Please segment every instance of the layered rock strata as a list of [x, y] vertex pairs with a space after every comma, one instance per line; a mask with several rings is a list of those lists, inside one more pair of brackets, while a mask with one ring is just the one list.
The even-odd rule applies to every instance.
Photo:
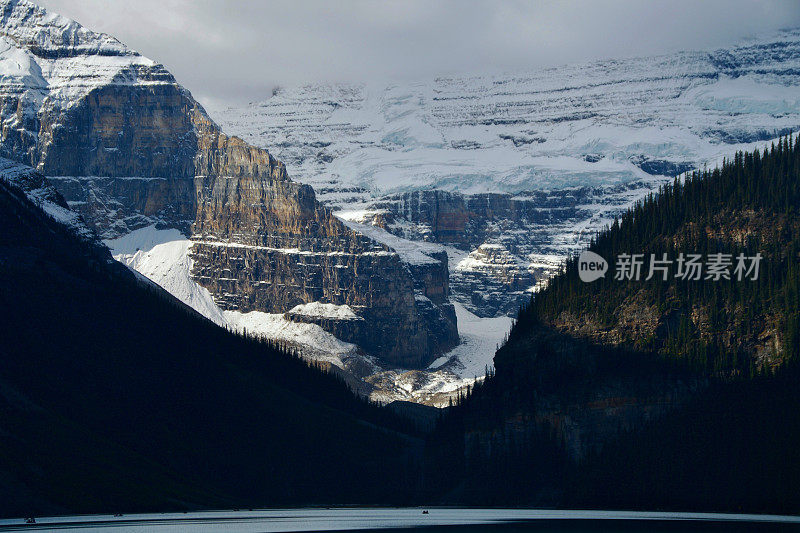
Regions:
[[528, 265], [520, 261], [500, 244], [482, 244], [454, 267], [451, 283], [457, 299], [479, 316], [515, 315], [518, 310], [530, 297], [530, 291], [536, 282], [536, 278]]

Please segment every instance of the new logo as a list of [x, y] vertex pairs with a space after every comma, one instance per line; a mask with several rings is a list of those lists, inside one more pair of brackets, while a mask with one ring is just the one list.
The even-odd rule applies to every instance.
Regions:
[[578, 271], [580, 279], [585, 282], [591, 282], [605, 276], [608, 269], [608, 263], [602, 256], [590, 251], [583, 251], [578, 258]]

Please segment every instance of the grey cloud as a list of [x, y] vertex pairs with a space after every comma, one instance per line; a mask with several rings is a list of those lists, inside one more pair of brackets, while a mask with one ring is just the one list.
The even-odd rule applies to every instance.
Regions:
[[800, 26], [800, 3], [793, 0], [681, 0], [645, 2], [630, 0], [544, 2], [460, 0], [352, 1], [327, 2], [306, 0], [238, 1], [139, 0], [135, 2], [111, 0], [40, 0], [40, 4], [96, 30], [110, 33], [145, 55], [166, 65], [204, 104], [240, 103], [265, 98], [274, 86], [295, 83], [424, 78], [435, 75], [476, 74], [529, 69], [591, 59], [655, 54], [687, 49], [707, 49], [722, 46], [751, 35]]

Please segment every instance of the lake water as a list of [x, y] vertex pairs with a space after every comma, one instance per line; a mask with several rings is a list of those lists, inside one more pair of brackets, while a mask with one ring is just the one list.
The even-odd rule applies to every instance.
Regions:
[[38, 518], [35, 524], [25, 524], [23, 519], [0, 519], [0, 531], [27, 531], [68, 530], [74, 532], [107, 530], [116, 533], [160, 533], [191, 532], [210, 533], [235, 532], [363, 531], [392, 529], [396, 531], [433, 532], [548, 532], [567, 531], [572, 533], [613, 532], [639, 533], [653, 531], [663, 533], [693, 532], [800, 531], [800, 517], [768, 515], [734, 515], [730, 514], [543, 510], [469, 509], [429, 508], [425, 515], [422, 508], [349, 508], [321, 509], [298, 509], [147, 514], [118, 516], [102, 515]]

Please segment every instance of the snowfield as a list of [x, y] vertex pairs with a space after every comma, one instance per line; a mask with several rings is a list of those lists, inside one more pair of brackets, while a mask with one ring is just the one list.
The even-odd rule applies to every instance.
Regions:
[[665, 56], [603, 61], [497, 76], [469, 77], [441, 77], [417, 82], [386, 85], [317, 85], [282, 88], [268, 99], [240, 108], [210, 110], [225, 130], [269, 150], [286, 164], [292, 178], [315, 186], [324, 202], [350, 210], [354, 200], [406, 191], [433, 188], [463, 192], [514, 192], [626, 182], [660, 173], [659, 162], [700, 166], [743, 147], [748, 143], [774, 137], [777, 132], [800, 127], [800, 30], [792, 30], [743, 42], [722, 50], [683, 52]]
[[244, 313], [233, 311], [224, 311], [223, 314], [227, 323], [235, 330], [247, 334], [275, 340], [299, 347], [303, 350], [303, 354], [314, 360], [327, 362], [343, 369], [347, 368], [343, 358], [357, 356], [358, 348], [353, 344], [342, 341], [323, 330], [318, 324], [299, 323], [288, 320], [281, 314], [274, 314], [255, 311]]
[[223, 326], [227, 323], [208, 290], [195, 283], [190, 276], [191, 260], [187, 253], [192, 242], [175, 229], [158, 230], [152, 225], [132, 232], [118, 239], [104, 241], [111, 250], [114, 258], [153, 281], [177, 298], [217, 324]]
[[294, 307], [288, 312], [293, 314], [314, 317], [332, 318], [339, 320], [364, 320], [354, 312], [350, 306], [346, 305], [338, 305], [330, 303], [310, 302], [311, 303], [301, 304]]
[[494, 354], [510, 330], [514, 319], [504, 316], [489, 318], [480, 318], [471, 313], [460, 304], [454, 303], [462, 343], [448, 353], [434, 361], [428, 368], [433, 370], [446, 368], [464, 380], [484, 377], [486, 370], [493, 369], [493, 360]]

